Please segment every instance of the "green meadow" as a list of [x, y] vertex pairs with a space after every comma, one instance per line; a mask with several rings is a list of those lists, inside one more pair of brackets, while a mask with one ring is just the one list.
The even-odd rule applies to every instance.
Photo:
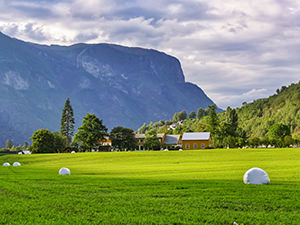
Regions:
[[[235, 222], [239, 224], [300, 224], [300, 149], [266, 149], [214, 150], [154, 152], [119, 152], [97, 153], [54, 154], [18, 155], [0, 155], [0, 163], [17, 161], [21, 163], [21, 167], [6, 167], [0, 166], [0, 224], [151, 224], [231, 224]], [[253, 167], [258, 167], [263, 169], [268, 173], [272, 183], [268, 185], [244, 185], [243, 176], [246, 171]], [[57, 173], [62, 166], [71, 169], [71, 176], [61, 176]]]

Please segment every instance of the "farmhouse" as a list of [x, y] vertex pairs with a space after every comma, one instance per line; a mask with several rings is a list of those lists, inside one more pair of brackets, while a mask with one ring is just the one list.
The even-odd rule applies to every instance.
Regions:
[[184, 133], [182, 137], [182, 146], [184, 150], [199, 149], [204, 149], [210, 147], [211, 143], [211, 136], [210, 132], [191, 132], [189, 133]]
[[144, 144], [145, 138], [145, 134], [135, 134], [135, 139], [136, 137], [137, 141], [138, 150], [144, 150], [143, 146]]
[[[173, 148], [175, 147], [179, 147], [185, 150], [198, 149], [203, 149], [207, 148], [211, 146], [211, 136], [210, 132], [188, 132], [190, 133], [185, 133], [181, 136], [182, 135], [169, 135], [162, 133], [157, 134], [157, 138], [158, 138], [161, 145], [164, 146]], [[146, 136], [145, 134], [135, 134], [135, 138], [137, 139], [137, 150], [144, 150], [144, 144]]]

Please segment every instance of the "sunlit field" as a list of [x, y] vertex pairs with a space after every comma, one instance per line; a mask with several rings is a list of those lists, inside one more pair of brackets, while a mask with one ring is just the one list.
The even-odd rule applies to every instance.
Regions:
[[[0, 167], [0, 224], [231, 224], [235, 222], [239, 224], [300, 224], [300, 149], [266, 149], [220, 150], [214, 150], [154, 152], [129, 152], [23, 155], [0, 155], [1, 166], [4, 162], [12, 163], [16, 161], [22, 163], [21, 167]], [[243, 176], [246, 171], [253, 167], [258, 167], [263, 169], [268, 173], [272, 183], [268, 185], [244, 185]], [[61, 176], [57, 173], [61, 167], [68, 167], [71, 171], [71, 176]]]

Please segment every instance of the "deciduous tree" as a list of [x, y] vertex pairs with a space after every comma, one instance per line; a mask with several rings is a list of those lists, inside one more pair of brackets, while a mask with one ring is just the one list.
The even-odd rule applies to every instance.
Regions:
[[52, 132], [53, 138], [53, 147], [55, 150], [55, 152], [62, 153], [63, 153], [67, 146], [68, 146], [67, 143], [67, 138], [60, 133], [58, 132], [54, 132], [53, 134]]
[[173, 119], [174, 122], [177, 122], [181, 120], [185, 120], [187, 118], [187, 114], [186, 111], [182, 110], [184, 111], [179, 112], [174, 114]]
[[101, 120], [94, 114], [90, 114], [88, 113], [83, 119], [82, 126], [77, 129], [79, 130], [75, 135], [73, 143], [74, 145], [79, 147], [79, 150], [84, 151], [90, 151], [93, 149], [97, 150], [101, 144], [101, 139], [102, 141], [106, 135], [107, 137], [107, 130], [106, 126], [103, 125], [102, 120]]
[[273, 124], [270, 128], [267, 134], [271, 141], [272, 140], [276, 139], [279, 140], [277, 139], [284, 140], [282, 139], [286, 136], [290, 136], [290, 128], [286, 125], [279, 123], [277, 124]]
[[145, 149], [158, 150], [160, 149], [160, 143], [158, 138], [157, 137], [157, 133], [155, 129], [153, 129], [148, 131], [147, 130], [144, 144]]
[[199, 118], [199, 119], [205, 116], [206, 116], [205, 110], [201, 108], [199, 108], [197, 112], [197, 118]]
[[196, 118], [196, 114], [193, 110], [191, 113], [190, 111], [189, 118]]
[[53, 146], [54, 138], [51, 132], [47, 129], [41, 129], [36, 131], [35, 131], [33, 135], [30, 139], [32, 140], [32, 144], [31, 149], [32, 153], [52, 153], [56, 152], [54, 147]]
[[132, 129], [128, 128], [120, 127], [120, 126], [112, 129], [109, 135], [110, 139], [112, 142], [112, 146], [117, 149], [120, 150], [125, 150], [134, 149], [136, 146], [137, 142], [135, 138], [134, 132]]

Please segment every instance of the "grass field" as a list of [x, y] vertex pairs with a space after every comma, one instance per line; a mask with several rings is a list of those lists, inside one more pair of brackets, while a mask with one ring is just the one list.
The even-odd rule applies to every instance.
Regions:
[[[0, 224], [231, 224], [235, 221], [239, 224], [300, 224], [300, 149], [273, 149], [257, 150], [210, 150], [192, 151], [99, 153], [54, 154], [34, 155], [0, 155], [0, 163], [17, 161], [21, 163], [21, 167], [6, 167], [0, 166]], [[268, 173], [271, 180], [271, 185], [245, 185], [242, 181], [243, 175], [250, 167], [260, 167]], [[58, 172], [61, 167], [68, 167], [71, 171], [71, 176], [59, 176]]]

